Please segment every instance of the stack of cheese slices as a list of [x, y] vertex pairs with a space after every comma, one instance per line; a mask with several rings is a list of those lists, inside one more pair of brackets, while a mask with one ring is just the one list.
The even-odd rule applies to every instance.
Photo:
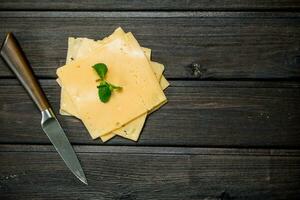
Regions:
[[[158, 62], [151, 61], [151, 49], [145, 48], [140, 46], [131, 32], [125, 33], [121, 28], [117, 28], [110, 36], [98, 41], [85, 38], [69, 38], [68, 49], [66, 64], [57, 70], [58, 77], [57, 81], [61, 88], [61, 96], [60, 113], [63, 115], [71, 115], [81, 119], [93, 139], [100, 137], [104, 143], [116, 135], [135, 141], [138, 139], [148, 114], [159, 108], [168, 101], [163, 91], [169, 84], [162, 74], [164, 70], [164, 66]], [[97, 87], [99, 78], [93, 67], [96, 63], [106, 63], [108, 70], [106, 76], [107, 81], [122, 87], [122, 91], [113, 92], [109, 101], [105, 104], [99, 100]]]

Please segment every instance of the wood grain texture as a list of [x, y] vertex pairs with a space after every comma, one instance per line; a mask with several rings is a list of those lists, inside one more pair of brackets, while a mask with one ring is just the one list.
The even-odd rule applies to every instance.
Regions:
[[255, 10], [253, 9], [262, 10], [270, 10], [274, 9], [279, 10], [288, 9], [295, 10], [300, 8], [300, 3], [296, 0], [263, 0], [265, 1], [257, 0], [253, 0], [249, 1], [245, 0], [216, 0], [212, 1], [208, 0], [191, 0], [187, 1], [177, 0], [147, 0], [143, 1], [135, 0], [103, 0], [99, 1], [91, 0], [85, 0], [84, 3], [79, 0], [63, 0], [65, 1], [57, 0], [25, 0], [27, 1], [19, 0], [1, 0], [0, 10], [71, 10], [75, 11], [80, 10], [146, 10], [214, 10]]
[[300, 151], [282, 150], [230, 149], [180, 148], [159, 147], [155, 148], [139, 147], [98, 147], [80, 146], [75, 148], [87, 177], [89, 185], [82, 185], [65, 166], [52, 146], [8, 145], [0, 145], [0, 195], [1, 199], [29, 199], [33, 200], [38, 199], [56, 200], [61, 199], [124, 199], [128, 200], [149, 199], [181, 199], [256, 199], [260, 200], [277, 199], [299, 199], [300, 181]]
[[296, 0], [213, 0], [159, 0], [132, 1], [126, 0], [81, 1], [77, 0], [0, 0], [0, 42], [10, 30], [15, 33], [30, 61], [56, 113], [59, 108], [59, 97], [60, 89], [54, 80], [56, 68], [64, 64], [67, 50], [67, 38], [70, 36], [100, 39], [109, 34], [119, 26], [134, 33], [141, 45], [153, 49], [153, 59], [166, 65], [165, 73], [172, 85], [166, 92], [169, 102], [163, 108], [149, 116], [140, 140], [136, 143], [117, 137], [105, 144], [91, 139], [80, 121], [72, 117], [58, 117], [80, 160], [89, 182], [88, 186], [81, 184], [67, 168], [40, 127], [40, 113], [22, 87], [0, 59], [0, 199], [19, 200], [111, 199], [115, 200], [162, 199], [222, 200], [245, 199], [264, 200], [283, 199], [296, 200], [300, 199], [300, 106], [299, 102], [300, 96], [300, 2]]
[[[149, 116], [140, 139], [137, 144], [123, 139], [115, 138], [107, 145], [146, 145], [157, 146], [161, 145], [170, 146], [216, 146], [257, 147], [297, 147], [300, 142], [299, 133], [300, 107], [299, 100], [300, 94], [299, 83], [295, 82], [242, 82], [230, 81], [222, 82], [206, 81], [202, 82], [196, 81], [172, 81], [171, 86], [166, 92], [169, 101], [163, 108]], [[14, 80], [1, 80], [0, 85], [0, 143], [50, 143], [40, 127], [40, 115], [33, 103], [20, 85]], [[100, 141], [93, 141], [80, 121], [72, 117], [58, 116], [72, 143], [77, 144], [100, 144]], [[60, 89], [54, 80], [41, 80], [42, 86], [56, 112], [59, 108]]]
[[[284, 79], [292, 78], [296, 79], [300, 77], [300, 51], [299, 47], [300, 41], [300, 13], [291, 13], [231, 12], [0, 12], [1, 27], [0, 35], [4, 36], [6, 32], [13, 31], [20, 41], [37, 75], [41, 77], [56, 77], [55, 72], [57, 67], [61, 66], [65, 61], [68, 37], [72, 36], [96, 38], [102, 38], [112, 32], [116, 27], [121, 26], [127, 31], [132, 31], [142, 45], [153, 49], [153, 59], [166, 65], [166, 78], [193, 79], [271, 79], [275, 78]], [[12, 77], [12, 73], [6, 68], [1, 59], [0, 64], [0, 77]]]

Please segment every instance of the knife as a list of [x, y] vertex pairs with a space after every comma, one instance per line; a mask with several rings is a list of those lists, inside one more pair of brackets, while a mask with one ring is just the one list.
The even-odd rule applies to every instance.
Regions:
[[42, 128], [67, 166], [78, 179], [87, 185], [87, 180], [77, 157], [69, 141], [54, 114], [47, 99], [34, 75], [29, 63], [18, 42], [12, 33], [8, 33], [6, 38], [1, 48], [1, 55], [9, 67], [15, 74], [24, 87], [31, 97], [41, 112], [42, 117], [41, 124]]

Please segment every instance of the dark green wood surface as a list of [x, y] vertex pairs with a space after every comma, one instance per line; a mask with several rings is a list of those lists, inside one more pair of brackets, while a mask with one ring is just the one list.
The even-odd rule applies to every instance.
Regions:
[[83, 185], [71, 174], [57, 154], [40, 127], [40, 114], [22, 87], [0, 59], [0, 199], [54, 199], [94, 199], [134, 200], [139, 199], [192, 199], [219, 200], [248, 199], [263, 200], [283, 199], [296, 200], [300, 199], [300, 103], [300, 23], [299, 2], [292, 0], [247, 1], [243, 0], [209, 1], [205, 0], [195, 1], [91, 1], [75, 1], [0, 0], [0, 43], [4, 38], [6, 33], [12, 30], [18, 38], [55, 112], [59, 109], [59, 87], [55, 81], [55, 70], [65, 62], [68, 36], [99, 38], [106, 36], [119, 26], [134, 33], [141, 45], [153, 49], [153, 59], [164, 64], [166, 69], [165, 74], [172, 85], [165, 91], [169, 102], [161, 109], [149, 116], [140, 139], [137, 143], [123, 139], [115, 138], [104, 144], [97, 140], [93, 141], [80, 121], [72, 117], [58, 117], [78, 155], [88, 179], [89, 186]]

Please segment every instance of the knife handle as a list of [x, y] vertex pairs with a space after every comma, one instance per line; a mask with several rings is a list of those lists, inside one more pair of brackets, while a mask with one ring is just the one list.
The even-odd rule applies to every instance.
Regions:
[[32, 68], [31, 68], [29, 63], [18, 42], [12, 33], [8, 33], [4, 42], [2, 45], [1, 50], [1, 55], [9, 67], [14, 73], [27, 91], [41, 112], [49, 108], [50, 107], [47, 99], [34, 75]]

